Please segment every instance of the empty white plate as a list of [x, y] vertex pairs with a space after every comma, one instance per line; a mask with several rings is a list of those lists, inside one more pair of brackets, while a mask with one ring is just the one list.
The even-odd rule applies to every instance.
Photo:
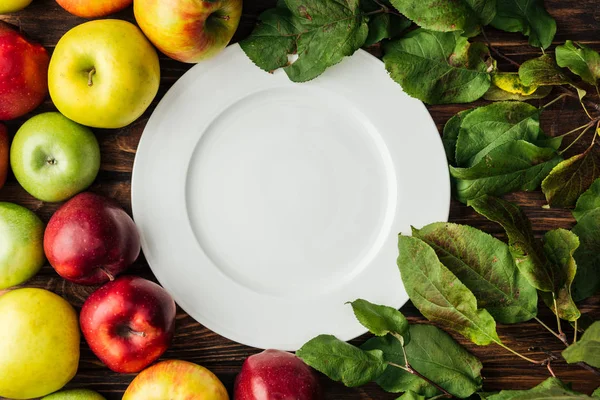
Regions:
[[448, 219], [450, 189], [446, 160], [437, 129], [422, 103], [406, 95], [388, 76], [381, 62], [362, 50], [309, 83], [293, 84], [281, 70], [269, 75], [252, 64], [238, 45], [232, 45], [212, 60], [194, 66], [166, 94], [148, 122], [137, 150], [132, 183], [133, 216], [141, 231], [143, 251], [156, 277], [188, 314], [213, 331], [232, 340], [255, 347], [295, 350], [315, 335], [328, 332], [346, 341], [365, 332], [345, 302], [361, 298], [398, 308], [408, 300], [396, 265], [398, 232], [410, 233], [410, 227]]

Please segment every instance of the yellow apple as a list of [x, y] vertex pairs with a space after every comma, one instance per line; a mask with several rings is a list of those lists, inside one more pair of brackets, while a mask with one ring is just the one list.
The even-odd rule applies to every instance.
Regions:
[[0, 14], [9, 13], [19, 11], [27, 7], [33, 0], [0, 0]]
[[66, 33], [59, 41], [53, 52], [48, 73], [48, 81], [51, 98], [60, 112], [68, 118], [83, 125], [100, 128], [118, 128], [128, 125], [140, 117], [150, 104], [157, 93], [160, 79], [160, 69], [157, 53], [136, 25], [120, 20], [107, 19], [87, 22], [77, 26]]
[[176, 60], [189, 63], [196, 63], [215, 55], [227, 46], [238, 27], [242, 11], [243, 0], [134, 0], [134, 12], [137, 23], [154, 45], [163, 53]]
[[0, 297], [0, 397], [15, 399], [27, 399], [44, 396], [60, 389], [76, 375], [80, 352], [80, 336], [76, 312], [70, 304], [61, 297], [44, 289], [24, 288], [8, 292]]
[[131, 383], [123, 396], [122, 400], [156, 400], [175, 399], [198, 400], [230, 400], [227, 392], [220, 380], [209, 370], [199, 365], [184, 361], [176, 360], [168, 360], [156, 364], [142, 371]]

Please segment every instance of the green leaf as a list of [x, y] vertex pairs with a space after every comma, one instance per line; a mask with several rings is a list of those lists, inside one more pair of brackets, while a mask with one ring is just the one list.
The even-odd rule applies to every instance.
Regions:
[[573, 255], [577, 263], [577, 273], [573, 284], [572, 291], [573, 297], [575, 301], [579, 301], [589, 297], [600, 291], [600, 260], [600, 209], [594, 209], [581, 218], [571, 231], [579, 237], [580, 242], [580, 246]]
[[448, 268], [476, 296], [478, 308], [485, 308], [498, 322], [510, 324], [529, 320], [535, 317], [537, 313], [537, 292], [519, 272], [514, 262], [508, 247], [505, 243], [484, 232], [469, 226], [449, 223], [433, 223], [419, 230], [413, 228], [413, 236], [420, 238], [433, 248], [442, 264]]
[[490, 220], [499, 223], [507, 233], [511, 253], [519, 270], [534, 287], [542, 291], [551, 292], [554, 288], [554, 270], [547, 260], [540, 244], [535, 240], [529, 219], [516, 204], [491, 196], [483, 196], [467, 203], [480, 214]]
[[[329, 67], [338, 63], [346, 56], [350, 56], [365, 43], [368, 33], [367, 19], [358, 7], [359, 0], [285, 0], [286, 8], [281, 7], [265, 11], [260, 17], [261, 22], [248, 38], [240, 43], [241, 47], [255, 64], [265, 70], [270, 71], [282, 67], [292, 81], [299, 82], [309, 81], [320, 75]], [[288, 66], [287, 55], [295, 52], [298, 54], [298, 59]]]
[[578, 43], [567, 40], [564, 45], [557, 46], [555, 51], [557, 64], [561, 67], [565, 67], [575, 74], [579, 76], [586, 82], [596, 87], [598, 79], [600, 79], [600, 54], [586, 46]]
[[[411, 25], [411, 21], [407, 18], [399, 14], [387, 12], [381, 12], [369, 16], [368, 25], [369, 32], [364, 46], [369, 46], [386, 39], [394, 38], [398, 36]], [[376, 12], [382, 8], [382, 5], [391, 9], [394, 7], [386, 0], [380, 0], [379, 4], [373, 0], [361, 0], [360, 8], [365, 13]]]
[[487, 345], [493, 342], [500, 343], [493, 317], [485, 310], [479, 310], [475, 296], [452, 272], [441, 263], [434, 251], [429, 245], [420, 239], [413, 237], [399, 236], [399, 253], [398, 264], [404, 284], [406, 290], [413, 303], [425, 317], [444, 326], [457, 331], [478, 345]]
[[600, 387], [599, 387], [592, 393], [592, 397], [600, 397]]
[[426, 398], [427, 397], [417, 394], [410, 390], [408, 390], [395, 400], [425, 400]]
[[457, 32], [442, 33], [428, 31], [421, 28], [410, 32], [400, 39], [386, 44], [384, 60], [387, 69], [393, 79], [400, 84], [406, 93], [423, 101], [431, 104], [462, 103], [471, 102], [479, 98], [486, 92], [490, 85], [489, 67], [483, 59], [489, 54], [486, 47], [479, 43], [471, 44]]
[[394, 308], [386, 306], [374, 304], [362, 299], [358, 299], [350, 303], [358, 321], [372, 333], [377, 336], [383, 336], [389, 333], [395, 334], [405, 338], [403, 343], [408, 343], [409, 336], [403, 337], [406, 333], [408, 329], [408, 322], [401, 312]]
[[466, 36], [474, 36], [479, 32], [480, 26], [489, 24], [493, 19], [495, 14], [496, 0], [457, 0], [453, 1], [423, 0], [418, 1], [410, 0], [390, 0], [396, 9], [420, 26], [426, 29], [443, 32], [458, 31], [464, 32]]
[[456, 162], [456, 144], [462, 123], [467, 115], [474, 111], [476, 109], [467, 109], [459, 112], [449, 119], [445, 125], [443, 131], [443, 136], [442, 140], [446, 154], [449, 163], [455, 166]]
[[544, 7], [543, 0], [497, 0], [497, 12], [491, 24], [495, 28], [510, 32], [520, 32], [529, 37], [529, 42], [532, 46], [546, 48], [550, 46], [556, 32], [556, 22], [548, 13]]
[[[409, 390], [413, 391], [418, 394], [428, 397], [434, 396], [440, 392], [426, 381], [415, 375], [396, 367], [390, 366], [384, 372], [375, 382], [384, 390], [391, 393], [397, 393]], [[382, 350], [385, 361], [404, 366], [405, 360], [401, 343], [394, 337], [390, 335], [380, 337], [375, 337], [368, 340], [360, 347], [365, 351]], [[412, 350], [406, 350], [410, 346], [412, 348], [425, 338], [419, 338], [419, 340], [411, 345], [407, 345], [405, 349], [407, 353]], [[418, 325], [409, 325], [409, 333], [412, 327]]]
[[319, 335], [306, 343], [295, 354], [310, 366], [324, 374], [334, 381], [341, 381], [345, 386], [352, 387], [360, 386], [376, 379], [385, 371], [387, 364], [384, 360], [383, 353], [379, 350], [365, 351], [338, 339], [331, 335]]
[[552, 293], [541, 292], [541, 296], [545, 303], [562, 319], [569, 321], [574, 321], [580, 318], [581, 314], [574, 302], [571, 293], [571, 286], [577, 271], [577, 265], [573, 255], [580, 244], [579, 239], [573, 232], [563, 229], [555, 229], [546, 233], [544, 237], [544, 250], [549, 262], [553, 264], [555, 268], [554, 279], [554, 291], [556, 298], [557, 307], [555, 309]]
[[505, 101], [510, 100], [521, 101], [525, 101], [537, 99], [541, 99], [546, 97], [550, 94], [552, 90], [552, 86], [542, 86], [538, 88], [530, 95], [524, 95], [516, 93], [511, 93], [503, 90], [492, 84], [488, 90], [483, 97], [485, 100], [494, 101]]
[[[449, 335], [440, 329], [432, 325], [417, 324], [410, 325], [411, 343], [404, 347], [411, 367], [455, 396], [465, 398], [481, 388], [482, 383], [481, 370], [482, 366], [481, 362], [458, 343]], [[418, 377], [398, 368], [389, 367], [376, 382], [386, 391], [395, 393], [410, 390], [420, 395], [430, 397], [440, 393], [435, 387]], [[383, 353], [386, 361], [401, 365], [405, 365], [402, 347], [396, 339], [389, 335], [384, 337], [372, 338], [362, 345], [363, 350], [380, 349]]]
[[540, 384], [529, 390], [502, 390], [500, 393], [487, 397], [487, 400], [547, 400], [553, 398], [562, 399], [560, 398], [577, 399], [590, 399], [590, 397], [580, 393], [573, 391], [566, 385], [556, 378], [551, 377]]
[[498, 102], [476, 109], [463, 119], [456, 145], [456, 164], [461, 167], [471, 167], [479, 162], [494, 149], [501, 145], [514, 140], [524, 140], [530, 142], [536, 140], [540, 131], [539, 124], [540, 113], [539, 109], [527, 103], [517, 102]]
[[551, 55], [545, 54], [540, 57], [528, 60], [521, 65], [519, 69], [519, 76], [523, 84], [527, 86], [553, 86], [566, 84], [570, 84], [571, 80], [563, 73], [554, 60]]
[[592, 184], [589, 189], [582, 194], [577, 201], [575, 209], [573, 213], [574, 218], [578, 221], [582, 219], [586, 215], [592, 211], [596, 209], [600, 208], [600, 178], [597, 178]]
[[585, 192], [600, 175], [600, 149], [596, 146], [591, 145], [584, 153], [572, 157], [559, 163], [542, 182], [542, 190], [550, 207], [569, 207], [574, 205], [581, 194]]
[[451, 175], [456, 179], [456, 196], [459, 201], [464, 202], [486, 194], [497, 196], [519, 190], [531, 191], [536, 189], [552, 168], [561, 161], [561, 157], [551, 148], [542, 148], [522, 140], [514, 140], [497, 147], [491, 151], [476, 165], [466, 168], [457, 168], [450, 166]]
[[257, 66], [266, 71], [272, 71], [285, 66], [288, 64], [288, 54], [293, 54], [296, 50], [296, 34], [301, 28], [298, 21], [287, 8], [275, 8], [264, 11], [259, 17], [259, 23], [252, 33], [248, 38], [241, 41], [240, 45], [246, 54]]
[[571, 345], [561, 353], [568, 363], [572, 363], [583, 362], [596, 368], [600, 368], [600, 321], [596, 321], [586, 330], [581, 338], [578, 342]]

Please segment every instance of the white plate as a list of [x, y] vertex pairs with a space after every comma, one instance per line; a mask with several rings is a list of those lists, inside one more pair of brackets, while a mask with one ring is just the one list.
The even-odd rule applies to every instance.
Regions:
[[146, 126], [136, 155], [132, 186], [133, 216], [141, 231], [143, 252], [156, 277], [188, 314], [213, 331], [229, 339], [254, 347], [295, 350], [315, 335], [328, 332], [346, 341], [365, 332], [345, 302], [359, 298], [400, 308], [408, 299], [396, 265], [398, 232], [410, 233], [410, 227], [448, 219], [450, 188], [445, 156], [437, 129], [422, 103], [406, 95], [388, 76], [381, 62], [362, 50], [309, 83], [293, 84], [281, 70], [269, 75], [253, 65], [238, 45], [232, 45], [212, 60], [194, 66], [165, 95]]

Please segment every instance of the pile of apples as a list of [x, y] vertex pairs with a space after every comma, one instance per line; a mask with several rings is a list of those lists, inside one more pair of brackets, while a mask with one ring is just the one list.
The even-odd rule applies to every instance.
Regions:
[[[192, 63], [214, 56], [229, 43], [238, 26], [242, 10], [242, 0], [56, 0], [64, 9], [75, 15], [89, 19], [103, 17], [133, 5], [138, 26], [122, 20], [106, 19], [88, 21], [71, 29], [60, 39], [50, 59], [44, 47], [32, 41], [16, 28], [0, 20], [0, 121], [12, 120], [34, 111], [49, 94], [58, 111], [34, 115], [20, 127], [11, 143], [6, 127], [0, 122], [0, 190], [4, 184], [10, 167], [21, 186], [31, 195], [44, 202], [63, 202], [46, 226], [32, 211], [16, 204], [0, 202], [0, 397], [23, 399], [43, 397], [48, 400], [103, 400], [101, 394], [85, 389], [59, 391], [77, 374], [80, 352], [80, 330], [94, 354], [111, 370], [120, 373], [138, 373], [122, 398], [126, 400], [228, 400], [227, 391], [217, 377], [204, 367], [181, 360], [167, 360], [152, 365], [170, 346], [175, 330], [176, 306], [172, 296], [156, 283], [131, 275], [119, 276], [137, 260], [141, 250], [139, 233], [132, 218], [113, 200], [84, 190], [94, 182], [100, 167], [100, 146], [91, 128], [120, 128], [132, 123], [144, 113], [156, 96], [160, 81], [160, 66], [156, 48], [175, 60]], [[267, 350], [246, 359], [235, 385], [235, 400], [313, 400], [322, 398], [315, 372], [293, 354], [277, 350]], [[80, 285], [101, 285], [85, 301], [79, 315], [67, 301], [50, 291], [33, 288], [15, 288], [33, 277], [47, 260], [62, 278]], [[0, 14], [18, 11], [28, 6], [32, 0], [0, 0]]]

